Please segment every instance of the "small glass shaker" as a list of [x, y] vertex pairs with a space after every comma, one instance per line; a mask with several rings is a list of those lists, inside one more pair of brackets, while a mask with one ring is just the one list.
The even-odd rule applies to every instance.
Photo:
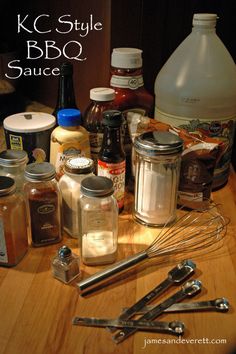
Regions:
[[135, 162], [135, 194], [134, 217], [137, 221], [145, 225], [155, 227], [162, 226], [170, 223], [174, 221], [176, 217], [177, 195], [179, 182], [181, 157], [183, 146], [183, 141], [176, 135], [170, 132], [164, 131], [146, 132], [135, 138], [134, 145], [136, 155]]
[[117, 253], [118, 218], [118, 207], [116, 199], [113, 195], [114, 191], [112, 180], [106, 177], [100, 176], [86, 177], [81, 183], [80, 212], [80, 217], [82, 236], [82, 251], [81, 249], [83, 263], [89, 265], [97, 265], [111, 263], [115, 261]]
[[53, 258], [52, 263], [52, 273], [55, 278], [61, 281], [66, 284], [70, 283], [71, 282], [80, 275], [79, 256], [73, 253], [69, 247], [65, 245], [63, 245], [63, 246], [59, 248], [57, 255]]

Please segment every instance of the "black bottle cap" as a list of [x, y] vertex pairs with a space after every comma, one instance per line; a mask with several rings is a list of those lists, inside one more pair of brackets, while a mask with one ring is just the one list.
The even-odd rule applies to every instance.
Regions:
[[117, 110], [108, 110], [103, 112], [103, 119], [102, 121], [103, 125], [113, 127], [117, 127], [121, 126], [121, 125], [123, 121], [123, 117], [121, 112]]
[[73, 75], [73, 65], [69, 62], [64, 62], [60, 67], [60, 74], [63, 75]]

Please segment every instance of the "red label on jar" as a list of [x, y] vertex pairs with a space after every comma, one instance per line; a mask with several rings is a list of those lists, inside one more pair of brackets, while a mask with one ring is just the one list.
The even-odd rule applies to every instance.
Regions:
[[125, 181], [125, 160], [119, 163], [107, 163], [100, 160], [98, 160], [98, 176], [103, 176], [107, 177], [113, 181], [114, 189], [114, 195], [117, 201], [119, 209], [123, 207], [124, 203]]

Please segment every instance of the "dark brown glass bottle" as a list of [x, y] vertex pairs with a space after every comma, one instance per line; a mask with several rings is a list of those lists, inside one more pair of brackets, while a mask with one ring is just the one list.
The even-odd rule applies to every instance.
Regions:
[[66, 62], [61, 65], [60, 69], [60, 73], [58, 91], [57, 103], [55, 109], [53, 113], [53, 114], [57, 119], [57, 112], [62, 109], [69, 108], [73, 108], [77, 109], [75, 98], [73, 80], [73, 66], [70, 62]]
[[98, 156], [98, 176], [104, 176], [109, 178], [113, 181], [114, 189], [114, 195], [117, 201], [120, 213], [123, 210], [124, 206], [125, 180], [125, 172], [126, 164], [125, 153], [123, 147], [121, 136], [121, 126], [123, 121], [122, 112], [115, 110], [108, 110], [103, 113], [104, 136], [103, 137], [102, 146]]

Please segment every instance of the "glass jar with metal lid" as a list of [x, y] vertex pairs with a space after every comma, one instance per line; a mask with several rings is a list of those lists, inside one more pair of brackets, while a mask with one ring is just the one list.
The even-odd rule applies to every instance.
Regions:
[[86, 177], [81, 183], [80, 213], [82, 240], [82, 244], [81, 251], [83, 264], [94, 265], [111, 263], [115, 261], [117, 253], [118, 216], [118, 207], [116, 199], [113, 195], [114, 189], [112, 180], [106, 177], [100, 176]]
[[28, 214], [30, 225], [30, 233], [32, 245], [36, 247], [59, 242], [61, 239], [61, 194], [57, 182], [55, 179], [55, 170], [54, 166], [47, 162], [41, 163], [32, 163], [26, 166], [25, 175], [26, 182], [24, 186], [24, 192], [26, 197]]
[[93, 160], [85, 157], [69, 158], [65, 164], [64, 173], [59, 182], [59, 187], [61, 191], [62, 195], [62, 204], [63, 226], [65, 231], [71, 236], [78, 239], [80, 233], [79, 226], [79, 204], [81, 181], [88, 176], [94, 176], [93, 172], [94, 168], [94, 164]]
[[0, 175], [10, 177], [14, 179], [16, 183], [16, 187], [18, 191], [22, 191], [24, 180], [24, 172], [26, 165], [28, 161], [28, 156], [26, 151], [22, 150], [15, 150], [7, 149], [9, 150], [2, 151], [0, 154]]
[[12, 178], [4, 176], [0, 176], [0, 266], [7, 266], [9, 267], [18, 264], [25, 254], [28, 248], [27, 222], [26, 207], [24, 198], [22, 194], [16, 192], [16, 186], [15, 182]]
[[169, 132], [154, 131], [145, 133], [137, 137], [134, 142], [134, 146], [136, 155], [135, 178], [135, 194], [134, 217], [139, 222], [148, 226], [161, 226], [173, 222], [176, 217], [177, 194], [179, 181], [181, 154], [183, 147], [183, 142], [178, 136]]

